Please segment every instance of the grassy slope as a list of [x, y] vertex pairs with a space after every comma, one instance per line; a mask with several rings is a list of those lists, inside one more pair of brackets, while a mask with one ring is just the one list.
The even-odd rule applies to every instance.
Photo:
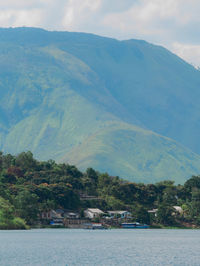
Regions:
[[169, 179], [174, 180], [178, 183], [182, 183], [192, 173], [199, 174], [199, 166], [200, 160], [199, 156], [172, 140], [149, 131], [123, 123], [110, 123], [109, 125], [91, 136], [82, 143], [67, 154], [63, 159], [68, 162], [77, 165], [84, 170], [90, 165], [97, 169], [104, 172], [108, 172], [137, 182], [157, 182], [161, 180]]

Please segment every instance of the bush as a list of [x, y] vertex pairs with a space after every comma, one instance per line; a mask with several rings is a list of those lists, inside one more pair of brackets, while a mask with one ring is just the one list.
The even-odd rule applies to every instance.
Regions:
[[12, 229], [28, 229], [28, 228], [24, 220], [18, 217], [15, 217], [12, 222], [13, 222], [13, 226], [14, 228]]

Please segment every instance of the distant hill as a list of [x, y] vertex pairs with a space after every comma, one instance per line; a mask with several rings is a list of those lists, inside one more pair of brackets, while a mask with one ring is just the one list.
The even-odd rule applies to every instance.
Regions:
[[153, 182], [165, 179], [172, 179], [181, 184], [192, 175], [200, 173], [200, 144], [199, 140], [200, 124], [200, 72], [166, 49], [139, 40], [119, 41], [90, 34], [62, 32], [50, 32], [40, 29], [30, 28], [0, 29], [0, 149], [6, 152], [17, 153], [25, 150], [31, 150], [37, 158], [44, 160], [50, 158], [75, 164], [83, 170], [90, 166], [101, 171], [107, 171], [111, 174], [139, 182]]

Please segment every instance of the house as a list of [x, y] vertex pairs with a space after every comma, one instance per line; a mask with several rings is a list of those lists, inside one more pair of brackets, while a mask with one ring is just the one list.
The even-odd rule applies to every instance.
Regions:
[[55, 210], [51, 210], [44, 212], [41, 213], [41, 218], [44, 219], [50, 220], [54, 218], [60, 218], [64, 219], [62, 218], [76, 219], [80, 218], [80, 217], [79, 213], [67, 210], [57, 209]]
[[63, 224], [64, 215], [64, 211], [60, 209], [56, 209], [58, 210], [52, 210], [44, 212], [41, 213], [41, 218], [45, 220], [49, 220], [50, 224], [53, 225], [57, 225], [62, 226]]
[[84, 213], [85, 217], [92, 219], [94, 218], [98, 218], [104, 214], [104, 212], [97, 208], [89, 208], [85, 210]]
[[41, 213], [41, 218], [44, 219], [48, 220], [57, 219], [63, 219], [64, 217], [64, 211], [60, 209], [56, 209], [58, 210], [51, 210], [44, 212]]
[[173, 206], [173, 207], [176, 211], [177, 213], [182, 214], [183, 214], [183, 209], [179, 206]]
[[148, 212], [149, 214], [154, 216], [157, 217], [157, 213], [158, 209], [151, 209], [153, 210], [148, 210]]
[[68, 212], [70, 211], [64, 213], [64, 217], [70, 219], [79, 219], [80, 217], [79, 213], [75, 212]]
[[108, 213], [111, 218], [115, 218], [128, 219], [132, 218], [132, 216], [130, 212], [126, 211], [108, 211]]

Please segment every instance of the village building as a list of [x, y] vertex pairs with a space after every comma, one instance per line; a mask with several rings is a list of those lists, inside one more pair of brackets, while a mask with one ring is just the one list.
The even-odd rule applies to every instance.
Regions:
[[107, 212], [111, 218], [116, 218], [127, 219], [131, 219], [132, 217], [131, 213], [127, 211], [109, 211]]
[[61, 226], [63, 225], [64, 215], [64, 211], [60, 209], [56, 209], [58, 210], [51, 210], [44, 212], [41, 213], [41, 218], [44, 220], [48, 220], [51, 225], [61, 225]]
[[97, 208], [89, 208], [85, 210], [84, 213], [85, 217], [91, 219], [97, 218], [101, 217], [104, 213], [104, 212]]
[[[71, 211], [64, 210], [60, 209], [55, 209], [57, 210], [50, 210], [45, 212], [45, 211], [41, 213], [41, 219], [44, 220], [48, 220], [51, 225], [63, 225], [68, 220], [70, 220], [69, 224], [70, 223], [74, 223], [76, 224], [81, 223], [78, 221], [80, 217], [79, 213]], [[65, 222], [64, 221], [65, 218]]]
[[151, 209], [153, 210], [148, 210], [148, 213], [156, 217], [157, 217], [157, 213], [158, 209]]
[[182, 214], [183, 214], [183, 210], [182, 207], [178, 206], [173, 206], [173, 207], [176, 211], [177, 213]]
[[57, 219], [63, 219], [64, 217], [64, 211], [60, 209], [55, 210], [43, 211], [41, 214], [41, 218], [44, 219], [48, 220]]
[[76, 212], [68, 212], [70, 211], [64, 213], [64, 217], [70, 219], [79, 219], [80, 218], [80, 214]]

